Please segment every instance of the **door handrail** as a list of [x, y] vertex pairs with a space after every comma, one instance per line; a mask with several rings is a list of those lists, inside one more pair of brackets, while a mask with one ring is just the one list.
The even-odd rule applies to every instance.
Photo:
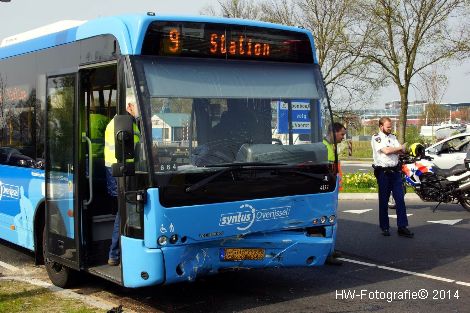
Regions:
[[93, 155], [91, 138], [87, 137], [85, 133], [82, 133], [82, 142], [87, 142], [88, 144], [88, 170], [89, 190], [89, 198], [86, 202], [85, 200], [83, 204], [87, 206], [90, 205], [93, 200]]

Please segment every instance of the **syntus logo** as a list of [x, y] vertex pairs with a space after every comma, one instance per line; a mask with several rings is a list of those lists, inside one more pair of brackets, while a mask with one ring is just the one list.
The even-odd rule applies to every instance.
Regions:
[[289, 217], [290, 211], [290, 206], [282, 207], [271, 208], [267, 209], [257, 210], [252, 206], [248, 204], [244, 204], [240, 206], [241, 210], [237, 212], [222, 214], [219, 222], [219, 226], [224, 226], [239, 225], [236, 230], [246, 230], [252, 226], [254, 222], [280, 219]]
[[4, 199], [3, 198], [3, 197], [15, 199], [19, 199], [19, 187], [14, 185], [5, 184], [0, 181], [0, 200]]
[[232, 213], [222, 214], [219, 222], [219, 226], [241, 225], [236, 228], [239, 230], [245, 230], [252, 226], [253, 222], [255, 221], [255, 217], [256, 209], [248, 204], [244, 204], [240, 206], [240, 209], [244, 209], [246, 210]]

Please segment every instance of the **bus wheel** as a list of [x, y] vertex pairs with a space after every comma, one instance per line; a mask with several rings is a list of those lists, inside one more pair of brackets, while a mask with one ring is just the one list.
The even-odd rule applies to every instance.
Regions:
[[46, 229], [44, 226], [43, 233], [43, 254], [45, 267], [49, 278], [54, 285], [63, 288], [69, 287], [76, 283], [77, 276], [77, 272], [63, 265], [46, 258]]

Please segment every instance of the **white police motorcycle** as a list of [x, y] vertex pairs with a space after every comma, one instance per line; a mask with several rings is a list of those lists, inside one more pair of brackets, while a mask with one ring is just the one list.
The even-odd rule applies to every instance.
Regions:
[[[443, 170], [433, 164], [431, 157], [425, 155], [425, 150], [423, 145], [419, 144], [413, 144], [410, 148], [410, 153], [400, 156], [400, 163], [404, 189], [406, 194], [406, 186], [412, 187], [415, 192], [423, 201], [432, 202], [438, 202], [437, 206], [433, 209], [433, 213], [441, 203], [451, 203], [460, 204], [468, 211], [470, 211], [470, 151], [467, 155], [461, 168], [450, 170]], [[392, 195], [391, 195], [388, 205], [389, 209], [394, 209], [396, 205]]]

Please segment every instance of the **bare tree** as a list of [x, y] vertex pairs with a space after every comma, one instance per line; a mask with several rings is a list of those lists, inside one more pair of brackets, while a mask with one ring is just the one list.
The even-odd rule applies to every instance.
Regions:
[[215, 8], [212, 6], [208, 6], [202, 9], [201, 12], [203, 14], [217, 16], [223, 16], [233, 18], [256, 19], [260, 19], [260, 10], [258, 4], [252, 1], [246, 0], [218, 0], [219, 7]]
[[310, 30], [313, 34], [318, 57], [318, 62], [322, 70], [323, 76], [334, 107], [338, 110], [350, 110], [353, 105], [362, 104], [369, 101], [374, 90], [371, 85], [374, 81], [369, 76], [367, 60], [359, 57], [366, 42], [368, 32], [363, 23], [359, 23], [358, 14], [360, 10], [355, 0], [261, 0], [257, 2], [226, 0], [219, 0], [219, 10], [212, 7], [206, 8], [203, 12], [207, 14], [258, 19], [265, 21], [292, 26], [300, 26]]
[[260, 12], [261, 10], [260, 18], [264, 21], [286, 25], [291, 26], [302, 26], [299, 17], [300, 13], [298, 9], [298, 5], [297, 1], [291, 0], [266, 0], [260, 3]]
[[419, 75], [422, 81], [421, 83], [422, 87], [420, 88], [423, 92], [423, 96], [426, 101], [430, 104], [440, 104], [445, 93], [447, 89], [448, 81], [446, 74], [439, 74], [437, 66], [433, 65], [430, 70], [423, 70]]
[[425, 110], [422, 114], [420, 118], [423, 122], [427, 124], [436, 125], [446, 121], [449, 117], [448, 111], [446, 109], [439, 105], [434, 103], [431, 103], [427, 105]]
[[298, 0], [301, 16], [302, 25], [313, 32], [319, 63], [321, 67], [325, 82], [336, 108], [342, 110], [349, 110], [351, 106], [369, 102], [374, 90], [371, 86], [375, 81], [369, 73], [368, 60], [360, 57], [368, 39], [370, 18], [359, 19], [362, 8], [359, 6], [360, 2], [353, 0], [333, 0], [329, 1], [319, 0]]
[[261, 13], [261, 18], [266, 21], [293, 26], [300, 26], [311, 31], [313, 35], [319, 64], [322, 70], [324, 80], [336, 111], [349, 111], [353, 105], [362, 104], [368, 101], [373, 93], [371, 85], [374, 81], [368, 75], [367, 61], [359, 57], [360, 53], [366, 42], [368, 32], [362, 28], [364, 24], [358, 22], [356, 13], [359, 8], [354, 0], [266, 0], [260, 3]]
[[399, 141], [404, 142], [406, 128], [408, 105], [409, 88], [415, 76], [428, 67], [439, 62], [455, 58], [462, 49], [460, 42], [462, 34], [449, 31], [449, 23], [454, 14], [458, 14], [463, 7], [465, 0], [363, 0], [363, 18], [372, 17], [374, 22], [370, 32], [369, 47], [362, 56], [376, 65], [378, 70], [390, 81], [396, 86], [400, 95], [401, 107], [399, 131]]

